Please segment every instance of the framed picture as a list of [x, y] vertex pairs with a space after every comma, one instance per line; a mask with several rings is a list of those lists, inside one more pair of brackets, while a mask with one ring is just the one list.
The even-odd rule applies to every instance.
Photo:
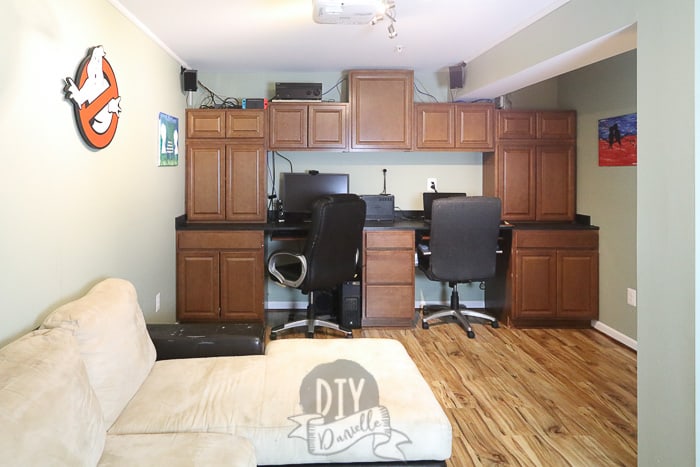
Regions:
[[637, 114], [634, 113], [615, 117], [600, 119], [598, 125], [599, 161], [599, 166], [637, 166]]
[[177, 166], [179, 157], [179, 137], [178, 118], [163, 113], [159, 113], [159, 153], [158, 166]]

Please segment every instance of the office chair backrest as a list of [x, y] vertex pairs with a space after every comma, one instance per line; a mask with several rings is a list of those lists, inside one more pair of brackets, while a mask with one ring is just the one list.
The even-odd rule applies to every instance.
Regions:
[[430, 270], [437, 279], [452, 282], [481, 281], [494, 276], [495, 272], [501, 210], [500, 198], [490, 197], [460, 197], [434, 200], [430, 236]]
[[304, 253], [308, 266], [306, 278], [299, 288], [304, 292], [335, 287], [345, 281], [353, 280], [357, 270], [357, 260], [362, 244], [362, 232], [364, 227], [366, 206], [364, 200], [354, 194], [339, 194], [324, 196], [315, 201], [312, 211], [312, 219]]

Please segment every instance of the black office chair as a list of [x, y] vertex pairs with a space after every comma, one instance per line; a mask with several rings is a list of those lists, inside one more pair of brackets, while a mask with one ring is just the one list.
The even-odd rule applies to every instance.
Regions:
[[316, 292], [332, 290], [344, 282], [352, 279], [357, 275], [362, 241], [362, 232], [364, 227], [366, 206], [364, 200], [353, 194], [339, 194], [320, 197], [314, 204], [310, 228], [303, 253], [284, 251], [275, 252], [268, 258], [268, 269], [273, 278], [281, 285], [298, 289], [309, 297], [306, 318], [276, 326], [271, 331], [271, 339], [275, 339], [280, 332], [288, 329], [306, 326], [306, 337], [314, 337], [315, 326], [333, 329], [344, 333], [346, 337], [352, 337], [352, 331], [333, 322], [317, 319], [314, 296]]
[[467, 309], [459, 304], [458, 284], [478, 281], [482, 283], [495, 275], [501, 210], [500, 198], [478, 197], [447, 198], [435, 200], [432, 209], [429, 246], [418, 245], [419, 265], [429, 280], [447, 282], [452, 289], [450, 309], [441, 309], [428, 313], [434, 307], [424, 307], [422, 325], [424, 329], [429, 329], [429, 321], [447, 317], [454, 317], [465, 329], [469, 338], [475, 338], [468, 317], [482, 318], [491, 322], [492, 327], [497, 328], [499, 323], [496, 318], [487, 314]]

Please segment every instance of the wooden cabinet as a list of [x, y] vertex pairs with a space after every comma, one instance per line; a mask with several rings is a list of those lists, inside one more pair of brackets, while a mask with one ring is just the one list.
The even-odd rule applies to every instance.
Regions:
[[269, 149], [278, 150], [303, 150], [307, 149], [332, 150], [347, 150], [347, 129], [348, 103], [274, 103], [269, 106], [268, 112], [269, 120]]
[[188, 221], [266, 222], [266, 155], [264, 141], [265, 131], [264, 110], [204, 110], [187, 110], [186, 175], [186, 209]]
[[362, 277], [363, 326], [412, 326], [414, 322], [415, 306], [414, 230], [385, 230], [383, 231], [364, 231], [364, 239]]
[[178, 231], [177, 236], [177, 319], [181, 322], [222, 321], [264, 321], [264, 279], [263, 231]]
[[490, 151], [494, 150], [494, 108], [492, 104], [425, 104], [421, 103], [414, 106], [414, 124], [415, 140], [414, 149], [419, 150], [433, 150], [448, 151], [452, 150], [477, 152]]
[[412, 146], [413, 98], [413, 70], [353, 70], [348, 73], [351, 116], [350, 144], [351, 150], [410, 150]]
[[503, 219], [510, 221], [574, 221], [576, 201], [575, 113], [567, 111], [535, 112], [509, 111], [498, 111], [497, 116], [497, 139], [495, 152], [484, 154], [483, 171], [483, 193], [488, 196], [499, 196], [502, 201]]
[[499, 140], [526, 139], [547, 139], [574, 140], [576, 136], [576, 114], [572, 111], [524, 111], [502, 110], [497, 112], [496, 136]]
[[[593, 229], [589, 230], [522, 230], [516, 229], [513, 233], [510, 264], [507, 266], [504, 308], [508, 325], [517, 326], [590, 326], [590, 321], [598, 318], [598, 231]], [[489, 305], [489, 284], [487, 283], [487, 308]]]

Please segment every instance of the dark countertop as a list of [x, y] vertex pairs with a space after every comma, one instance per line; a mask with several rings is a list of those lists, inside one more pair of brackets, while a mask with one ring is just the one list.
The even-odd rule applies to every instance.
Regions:
[[[310, 222], [233, 223], [229, 222], [202, 222], [188, 223], [184, 214], [175, 218], [175, 226], [177, 231], [218, 230], [262, 230], [269, 233], [280, 234], [287, 232], [291, 233], [295, 232], [299, 233], [308, 230]], [[591, 225], [589, 216], [577, 215], [577, 222], [524, 222], [520, 223], [504, 222], [501, 227], [505, 229], [540, 230], [598, 230], [599, 226]], [[365, 230], [383, 230], [387, 229], [398, 230], [407, 230], [426, 231], [431, 227], [419, 215], [413, 216], [403, 215], [400, 217], [396, 217], [394, 221], [366, 221]]]

